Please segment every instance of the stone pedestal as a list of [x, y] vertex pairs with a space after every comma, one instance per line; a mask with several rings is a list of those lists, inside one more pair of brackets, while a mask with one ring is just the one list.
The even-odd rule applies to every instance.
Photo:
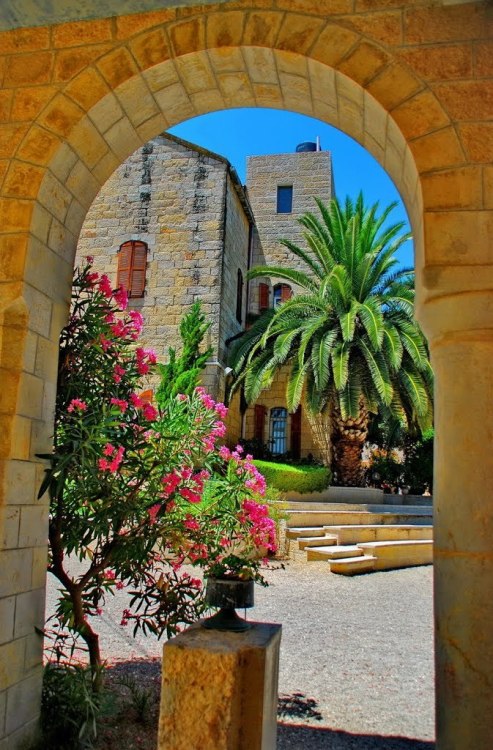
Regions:
[[165, 644], [163, 651], [163, 667], [158, 750], [274, 750], [276, 745], [279, 651], [282, 626], [275, 624], [254, 623], [251, 629], [242, 633], [223, 632], [203, 629], [199, 623]]

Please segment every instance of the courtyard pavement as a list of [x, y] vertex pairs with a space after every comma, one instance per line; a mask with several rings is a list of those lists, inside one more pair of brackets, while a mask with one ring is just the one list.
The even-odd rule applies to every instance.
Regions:
[[[331, 574], [324, 562], [287, 563], [285, 569], [269, 571], [269, 588], [255, 587], [256, 607], [247, 614], [253, 620], [281, 623], [283, 627], [279, 681], [279, 750], [429, 750], [434, 747], [432, 567], [428, 566], [349, 577]], [[144, 659], [160, 655], [162, 646], [155, 638], [139, 635], [133, 640], [131, 629], [120, 626], [121, 613], [127, 604], [121, 592], [110, 599], [98, 623], [104, 657], [111, 660]], [[48, 610], [53, 611], [55, 591], [52, 580], [49, 587]]]

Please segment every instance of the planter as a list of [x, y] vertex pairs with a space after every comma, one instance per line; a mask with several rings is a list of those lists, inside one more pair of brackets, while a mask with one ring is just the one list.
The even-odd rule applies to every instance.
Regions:
[[209, 578], [207, 582], [205, 599], [207, 604], [220, 608], [218, 612], [201, 623], [204, 628], [236, 632], [241, 632], [251, 628], [250, 624], [236, 613], [236, 608], [244, 609], [253, 607], [254, 601], [254, 581], [228, 578], [221, 579]]

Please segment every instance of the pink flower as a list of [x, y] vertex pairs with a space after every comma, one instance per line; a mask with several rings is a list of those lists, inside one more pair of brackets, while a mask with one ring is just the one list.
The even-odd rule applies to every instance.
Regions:
[[[173, 493], [181, 482], [181, 477], [173, 472], [166, 475], [162, 478], [163, 490], [163, 494], [166, 498]], [[169, 510], [169, 504], [168, 507]]]
[[143, 317], [139, 311], [133, 310], [129, 310], [129, 316], [131, 319], [135, 333], [139, 335], [143, 329], [144, 321]]
[[118, 581], [116, 584], [116, 589], [118, 590], [122, 590], [124, 587], [124, 583], [122, 581]]
[[122, 338], [128, 333], [127, 328], [124, 322], [120, 319], [115, 322], [116, 323], [111, 324], [110, 328], [113, 335], [117, 338]]
[[184, 487], [179, 490], [179, 494], [185, 499], [192, 503], [200, 503], [201, 499], [200, 495], [190, 489], [191, 488]]
[[153, 421], [157, 419], [158, 413], [157, 409], [152, 405], [148, 403], [145, 403], [142, 410], [144, 416], [146, 420], [151, 421]]
[[102, 348], [104, 352], [107, 352], [112, 346], [112, 342], [103, 335], [105, 334], [100, 334], [100, 343]]
[[128, 295], [126, 289], [121, 285], [114, 294], [114, 298], [118, 306], [122, 311], [126, 310], [128, 303]]
[[103, 454], [112, 459], [109, 461], [105, 458], [100, 458], [98, 462], [99, 469], [103, 471], [108, 471], [115, 474], [118, 470], [122, 462], [125, 449], [122, 445], [118, 449], [108, 443], [103, 450]]
[[111, 570], [107, 570], [104, 574], [104, 578], [107, 580], [115, 580], [116, 576], [116, 575], [115, 571]]
[[132, 405], [137, 409], [142, 407], [143, 403], [142, 399], [135, 393], [132, 393], [129, 398]]
[[94, 256], [88, 255], [86, 257], [86, 261], [88, 265], [93, 265], [94, 263]]
[[113, 397], [110, 401], [112, 405], [114, 405], [118, 407], [121, 413], [125, 413], [128, 407], [128, 402], [122, 399], [120, 399]]
[[158, 514], [161, 507], [162, 506], [158, 503], [152, 506], [152, 507], [148, 509], [149, 518], [149, 522], [152, 526], [156, 523], [156, 519]]
[[112, 290], [110, 281], [107, 275], [103, 274], [100, 279], [98, 286], [100, 292], [107, 298], [111, 298], [112, 294]]
[[231, 455], [231, 451], [228, 447], [223, 445], [219, 449], [219, 454], [222, 459], [226, 460], [230, 459]]
[[115, 383], [120, 383], [122, 379], [122, 377], [125, 373], [125, 368], [117, 364], [114, 366], [113, 375], [113, 379]]
[[90, 287], [94, 287], [96, 283], [99, 278], [99, 274], [95, 272], [91, 273], [87, 273], [86, 278], [87, 282]]
[[226, 417], [228, 413], [228, 408], [222, 403], [216, 403], [215, 407], [215, 411], [221, 419], [227, 418]]
[[75, 411], [83, 412], [87, 410], [87, 403], [79, 399], [75, 398], [76, 399], [72, 399], [67, 408], [67, 412], [71, 413]]
[[200, 529], [200, 525], [196, 519], [195, 519], [191, 516], [187, 515], [185, 520], [184, 523], [184, 527], [189, 530], [195, 531]]
[[178, 394], [177, 396], [177, 400], [180, 402], [186, 401], [188, 400], [188, 396], [184, 394]]

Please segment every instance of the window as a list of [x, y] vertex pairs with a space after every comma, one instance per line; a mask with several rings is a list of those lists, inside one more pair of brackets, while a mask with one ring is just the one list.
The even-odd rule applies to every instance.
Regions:
[[301, 404], [291, 416], [290, 443], [290, 451], [292, 458], [299, 459], [301, 454]]
[[287, 412], [286, 408], [281, 407], [271, 408], [270, 415], [270, 435], [269, 446], [273, 455], [278, 455], [286, 453], [287, 447], [286, 442]]
[[287, 284], [278, 284], [274, 286], [273, 293], [273, 307], [276, 308], [282, 303], [289, 299], [293, 296], [293, 292], [291, 286]]
[[243, 286], [244, 284], [242, 271], [238, 268], [237, 275], [237, 289], [236, 312], [236, 317], [237, 321], [241, 324], [242, 320], [243, 292]]
[[293, 191], [293, 186], [277, 186], [277, 213], [292, 213]]
[[259, 313], [269, 309], [269, 285], [265, 283], [259, 283]]
[[121, 244], [118, 254], [118, 263], [117, 286], [123, 286], [127, 291], [129, 298], [136, 298], [144, 296], [147, 258], [147, 246], [144, 242], [138, 241], [129, 241]]

